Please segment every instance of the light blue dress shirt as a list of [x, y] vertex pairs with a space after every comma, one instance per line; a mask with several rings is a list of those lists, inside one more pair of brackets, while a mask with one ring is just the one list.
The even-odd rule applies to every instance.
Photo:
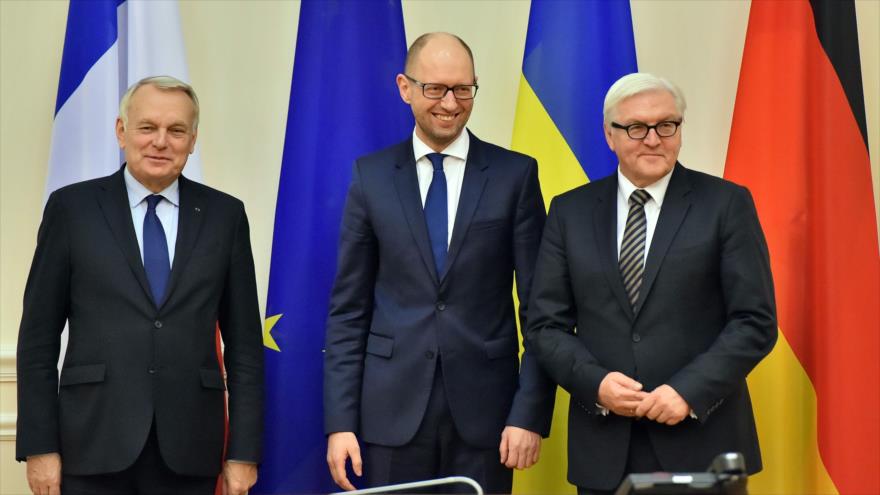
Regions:
[[[177, 235], [179, 211], [179, 183], [176, 178], [173, 183], [159, 193], [164, 199], [157, 204], [156, 213], [164, 230], [169, 252], [169, 259], [173, 265]], [[148, 208], [146, 198], [154, 193], [148, 189], [134, 178], [126, 166], [124, 173], [124, 178], [134, 227], [140, 250], [141, 258], [143, 263], [143, 223]]]

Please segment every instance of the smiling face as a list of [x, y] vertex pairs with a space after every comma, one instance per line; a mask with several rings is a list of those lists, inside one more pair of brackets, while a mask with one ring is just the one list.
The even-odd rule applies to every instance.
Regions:
[[[421, 87], [411, 81], [403, 74], [398, 74], [397, 82], [401, 98], [411, 106], [416, 122], [416, 134], [426, 144], [436, 151], [441, 151], [459, 136], [467, 123], [473, 107], [474, 100], [456, 100], [450, 90], [441, 100], [428, 99], [423, 95]], [[435, 83], [452, 87], [458, 85], [468, 85], [476, 83], [472, 62], [467, 52], [458, 40], [451, 36], [443, 34], [436, 34], [429, 39], [413, 61], [409, 68], [409, 76], [423, 83]]]
[[[655, 130], [651, 130], [643, 140], [630, 139], [625, 130], [613, 128], [606, 122], [605, 127], [605, 136], [609, 147], [618, 157], [622, 174], [636, 186], [640, 188], [645, 187], [655, 182], [671, 171], [677, 160], [682, 142], [682, 130], [681, 126], [673, 136], [662, 138], [657, 135]], [[654, 125], [663, 121], [681, 121], [682, 117], [676, 108], [674, 96], [670, 93], [662, 90], [651, 90], [631, 96], [619, 102], [611, 116], [613, 121], [624, 126], [639, 123]]]
[[192, 100], [180, 89], [163, 90], [148, 84], [137, 89], [131, 97], [127, 113], [127, 125], [119, 117], [116, 122], [116, 133], [119, 146], [123, 149], [128, 169], [134, 178], [154, 193], [160, 192], [172, 183], [181, 173], [185, 165], [189, 154], [193, 152], [198, 132], [194, 128], [194, 108]]

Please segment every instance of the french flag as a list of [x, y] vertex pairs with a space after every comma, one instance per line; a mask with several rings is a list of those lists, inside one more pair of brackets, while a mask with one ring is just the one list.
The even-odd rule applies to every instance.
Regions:
[[[146, 76], [167, 75], [189, 82], [177, 0], [70, 0], [53, 129], [45, 198], [53, 191], [68, 184], [108, 175], [118, 170], [122, 160], [114, 129], [120, 97], [130, 85]], [[187, 161], [185, 176], [194, 180], [201, 180], [200, 160], [197, 151]]]
[[[118, 115], [120, 98], [130, 85], [148, 76], [167, 75], [189, 83], [178, 5], [176, 0], [70, 0], [56, 104], [44, 202], [54, 190], [73, 183], [109, 175], [118, 170], [123, 160], [115, 135], [115, 121]], [[202, 175], [198, 149], [187, 160], [185, 176], [199, 182]], [[62, 368], [68, 339], [66, 327], [62, 335], [58, 369]], [[222, 368], [221, 347], [218, 331], [217, 352]], [[221, 492], [219, 479], [217, 493]]]

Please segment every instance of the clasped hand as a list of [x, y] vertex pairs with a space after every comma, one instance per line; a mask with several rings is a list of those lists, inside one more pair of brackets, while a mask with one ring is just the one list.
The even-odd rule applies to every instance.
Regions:
[[647, 419], [671, 426], [677, 424], [687, 417], [690, 410], [689, 405], [671, 386], [664, 384], [649, 392], [645, 392], [641, 383], [619, 372], [609, 372], [600, 384], [598, 394], [599, 404], [614, 413], [622, 416]]

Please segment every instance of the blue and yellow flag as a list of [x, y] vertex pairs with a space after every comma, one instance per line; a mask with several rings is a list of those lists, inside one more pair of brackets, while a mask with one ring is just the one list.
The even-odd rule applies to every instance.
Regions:
[[263, 460], [258, 483], [250, 493], [324, 493], [335, 490], [325, 462], [326, 441], [322, 423], [322, 353], [329, 296], [335, 272], [339, 224], [353, 162], [358, 156], [388, 146], [408, 135], [414, 127], [410, 110], [400, 100], [394, 76], [403, 70], [406, 46], [400, 0], [358, 2], [306, 0], [301, 5], [288, 117], [276, 211], [264, 333], [266, 364], [266, 425]]
[[[611, 84], [623, 75], [637, 71], [637, 65], [630, 6], [628, 1], [580, 1], [532, 0], [512, 144], [513, 149], [530, 155], [538, 159], [540, 181], [546, 205], [556, 195], [614, 172], [617, 165], [616, 157], [608, 148], [604, 138], [602, 109], [604, 96]], [[575, 489], [566, 482], [568, 394], [561, 391], [557, 396], [551, 438], [543, 443], [540, 463], [515, 475], [514, 493], [574, 493]]]

